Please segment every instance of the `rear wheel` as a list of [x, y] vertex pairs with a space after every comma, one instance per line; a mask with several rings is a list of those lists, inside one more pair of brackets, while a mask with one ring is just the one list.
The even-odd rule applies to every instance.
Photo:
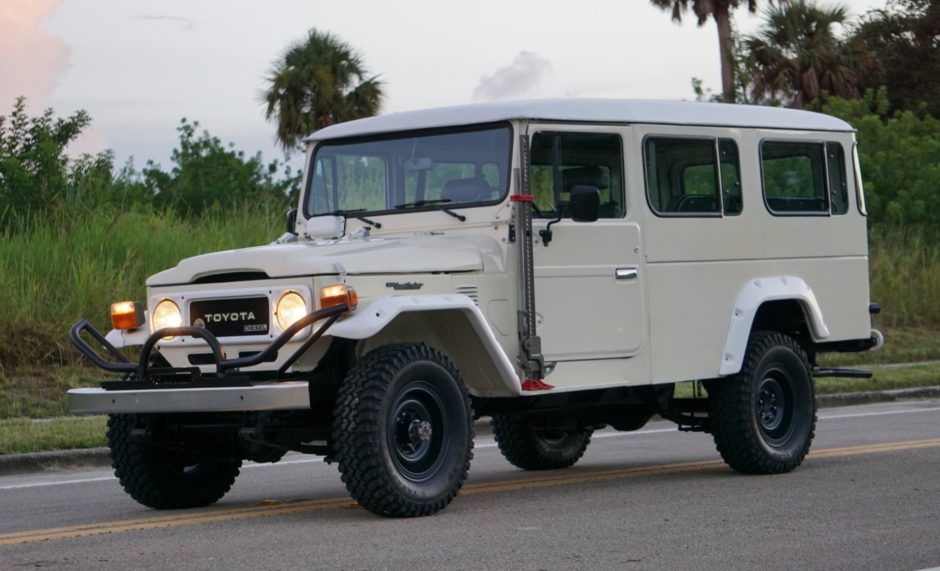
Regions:
[[749, 341], [744, 365], [740, 373], [730, 379], [714, 381], [708, 386], [713, 434], [717, 448], [728, 465], [737, 471], [749, 474], [769, 474], [789, 472], [801, 464], [812, 444], [816, 420], [814, 384], [805, 352], [793, 337], [775, 332], [758, 331], [754, 333]]
[[122, 486], [131, 497], [143, 505], [157, 509], [169, 509], [199, 507], [208, 505], [220, 500], [231, 487], [239, 473], [241, 459], [219, 457], [179, 450], [174, 450], [149, 444], [132, 436], [133, 429], [152, 430], [158, 427], [161, 420], [159, 415], [142, 415], [114, 414], [109, 416], [107, 434], [112, 465]]
[[539, 422], [535, 419], [522, 415], [493, 415], [492, 422], [495, 438], [501, 452], [508, 461], [515, 466], [527, 470], [548, 470], [566, 468], [575, 464], [583, 455], [590, 441], [593, 430], [588, 428], [577, 430], [564, 430]]
[[438, 351], [422, 344], [397, 344], [381, 347], [367, 354], [348, 374], [339, 391], [334, 417], [333, 437], [335, 456], [344, 482], [353, 498], [373, 513], [386, 516], [405, 517], [429, 515], [445, 507], [457, 494], [467, 476], [472, 455], [472, 413], [468, 394], [454, 364]]

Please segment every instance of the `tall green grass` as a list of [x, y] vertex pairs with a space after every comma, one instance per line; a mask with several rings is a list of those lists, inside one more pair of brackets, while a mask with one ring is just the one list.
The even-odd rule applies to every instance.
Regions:
[[63, 364], [74, 362], [78, 356], [68, 342], [68, 329], [78, 318], [87, 318], [104, 331], [110, 328], [108, 313], [110, 303], [122, 299], [144, 300], [146, 278], [152, 274], [175, 265], [180, 259], [201, 253], [268, 243], [278, 236], [283, 225], [283, 213], [262, 205], [234, 208], [229, 211], [213, 210], [197, 218], [186, 220], [171, 212], [137, 211], [94, 212], [85, 217], [65, 218], [63, 222], [31, 222], [31, 232], [0, 234], [0, 370], [22, 366]]
[[878, 320], [885, 326], [924, 326], [934, 328], [940, 327], [940, 244], [930, 241], [917, 232], [911, 233], [898, 230], [872, 235], [870, 247], [871, 300], [881, 303], [882, 313]]

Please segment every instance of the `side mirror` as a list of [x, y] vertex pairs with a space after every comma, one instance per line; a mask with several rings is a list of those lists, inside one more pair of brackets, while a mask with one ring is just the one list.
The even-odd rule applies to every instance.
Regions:
[[297, 208], [290, 208], [286, 214], [286, 229], [287, 233], [295, 235], [297, 234], [295, 226], [296, 226], [297, 214]]
[[345, 218], [342, 216], [328, 215], [315, 216], [307, 220], [304, 232], [306, 238], [311, 239], [333, 239], [341, 237], [345, 232]]
[[599, 218], [600, 204], [599, 190], [595, 186], [579, 185], [574, 185], [571, 190], [568, 206], [572, 219], [576, 222], [594, 222]]

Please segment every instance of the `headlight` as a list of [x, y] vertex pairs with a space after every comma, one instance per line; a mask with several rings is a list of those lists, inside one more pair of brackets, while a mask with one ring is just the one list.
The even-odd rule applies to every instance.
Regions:
[[153, 332], [165, 328], [171, 328], [180, 327], [182, 323], [181, 311], [175, 302], [168, 299], [164, 299], [157, 304], [152, 313], [150, 319]]
[[295, 292], [286, 292], [279, 300], [276, 305], [275, 316], [280, 329], [285, 330], [309, 313], [306, 303], [301, 295]]

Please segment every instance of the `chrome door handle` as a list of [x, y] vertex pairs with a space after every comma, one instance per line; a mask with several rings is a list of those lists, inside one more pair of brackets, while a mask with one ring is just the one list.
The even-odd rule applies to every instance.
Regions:
[[619, 268], [615, 270], [615, 276], [617, 280], [632, 280], [637, 279], [639, 273], [637, 268]]

